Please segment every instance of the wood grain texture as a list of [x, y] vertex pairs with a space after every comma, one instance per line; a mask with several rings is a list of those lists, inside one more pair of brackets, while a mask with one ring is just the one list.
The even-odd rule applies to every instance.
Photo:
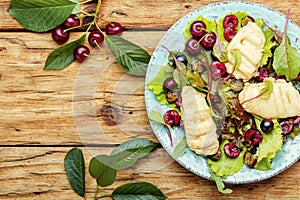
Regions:
[[[104, 0], [100, 13], [104, 20], [117, 21], [123, 24], [126, 29], [146, 28], [155, 29], [167, 29], [179, 19], [190, 12], [208, 4], [219, 2], [218, 0], [192, 0], [188, 1], [184, 0], [151, 0], [144, 1], [146, 0]], [[291, 18], [298, 24], [300, 24], [299, 0], [290, 0], [286, 1], [276, 0], [269, 1], [261, 0], [249, 1], [262, 4], [286, 14], [289, 7], [291, 10]], [[0, 5], [1, 10], [0, 13], [1, 19], [0, 26], [0, 30], [24, 30], [24, 28], [17, 23], [6, 11], [9, 7], [9, 0], [1, 0]], [[95, 8], [94, 4], [87, 4], [82, 7], [86, 11], [93, 11]], [[105, 23], [98, 22], [103, 29], [105, 27]]]
[[[12, 32], [14, 33], [0, 33], [0, 57], [1, 67], [0, 72], [1, 76], [0, 83], [0, 108], [1, 112], [0, 119], [0, 145], [16, 145], [33, 144], [42, 145], [51, 144], [80, 145], [83, 138], [85, 143], [96, 144], [104, 144], [108, 142], [98, 135], [105, 135], [113, 143], [119, 143], [125, 140], [136, 136], [154, 138], [148, 122], [145, 110], [143, 90], [144, 86], [144, 78], [135, 77], [126, 75], [111, 56], [106, 61], [104, 55], [110, 55], [106, 47], [102, 47], [104, 52], [97, 49], [92, 51], [93, 58], [82, 64], [75, 63], [63, 71], [44, 71], [43, 67], [48, 54], [58, 46], [53, 42], [49, 33], [41, 34]], [[123, 37], [143, 47], [151, 53], [164, 32], [160, 31], [139, 32], [129, 31], [124, 33]], [[80, 37], [81, 33], [73, 33], [71, 40]], [[115, 125], [109, 125], [110, 121], [115, 121]], [[145, 41], [142, 37], [151, 38]]]
[[[117, 175], [117, 181], [111, 186], [104, 189], [100, 189], [99, 196], [110, 193], [117, 187], [126, 183], [133, 182], [146, 181], [154, 184], [160, 188], [169, 199], [181, 200], [214, 199], [299, 199], [300, 195], [299, 175], [300, 163], [296, 164], [281, 174], [267, 180], [256, 183], [240, 185], [226, 185], [235, 191], [230, 195], [223, 195], [217, 192], [214, 182], [199, 177], [189, 172], [172, 160], [163, 149], [158, 148], [147, 157], [138, 161], [138, 163], [131, 168], [126, 170], [119, 171]], [[71, 148], [50, 148], [15, 147], [11, 148], [0, 148], [0, 186], [0, 199], [5, 200], [20, 199], [24, 200], [39, 199], [66, 199], [81, 199], [71, 189], [64, 171], [63, 161], [66, 153]], [[112, 148], [84, 148], [86, 167], [92, 155], [109, 154]], [[87, 199], [91, 199], [95, 189], [95, 181], [87, 174], [86, 182], [87, 192]]]

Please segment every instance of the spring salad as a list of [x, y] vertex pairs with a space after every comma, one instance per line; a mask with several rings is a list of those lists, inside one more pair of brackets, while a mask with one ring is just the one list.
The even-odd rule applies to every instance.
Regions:
[[183, 155], [188, 147], [197, 154], [206, 158], [209, 170], [219, 177], [225, 178], [239, 171], [244, 165], [259, 170], [268, 170], [272, 168], [272, 160], [281, 149], [283, 144], [288, 137], [293, 139], [300, 131], [299, 125], [300, 121], [300, 58], [296, 48], [292, 46], [287, 34], [289, 15], [287, 15], [285, 28], [283, 32], [275, 29], [267, 24], [263, 19], [253, 18], [247, 12], [240, 12], [230, 13], [217, 21], [200, 16], [188, 23], [183, 33], [185, 37], [185, 49], [181, 51], [172, 49], [162, 46], [168, 53], [168, 64], [162, 66], [156, 77], [148, 83], [148, 89], [153, 92], [160, 104], [166, 105], [170, 108], [167, 112], [162, 114], [154, 110], [150, 111], [150, 119], [165, 125], [172, 145], [172, 128], [182, 128], [185, 133], [184, 139], [175, 148], [173, 157], [177, 158]]

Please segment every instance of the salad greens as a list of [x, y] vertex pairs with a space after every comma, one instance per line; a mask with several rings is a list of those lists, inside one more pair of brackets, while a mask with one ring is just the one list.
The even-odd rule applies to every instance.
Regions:
[[[263, 47], [263, 54], [259, 63], [259, 71], [266, 67], [270, 79], [253, 77], [248, 83], [264, 83], [264, 87], [260, 88], [259, 94], [256, 96], [243, 102], [239, 102], [239, 94], [246, 83], [234, 77], [233, 72], [217, 78], [213, 76], [212, 64], [216, 61], [224, 63], [228, 62], [227, 51], [227, 47], [230, 42], [224, 37], [225, 29], [223, 23], [225, 16], [217, 21], [200, 16], [196, 17], [193, 21], [188, 22], [183, 32], [186, 41], [193, 37], [191, 30], [191, 26], [194, 21], [201, 21], [205, 23], [206, 27], [206, 33], [212, 31], [216, 33], [216, 40], [212, 49], [201, 49], [200, 53], [196, 55], [190, 54], [187, 49], [180, 51], [171, 51], [164, 47], [170, 54], [168, 58], [169, 62], [164, 66], [162, 66], [156, 77], [148, 83], [148, 89], [152, 91], [160, 104], [165, 105], [172, 109], [180, 111], [181, 107], [179, 107], [172, 102], [168, 102], [166, 95], [166, 90], [163, 86], [165, 81], [171, 77], [176, 81], [177, 87], [172, 89], [179, 97], [181, 94], [181, 89], [186, 85], [192, 85], [197, 91], [206, 95], [206, 100], [211, 109], [211, 113], [216, 124], [220, 142], [218, 152], [213, 155], [207, 155], [205, 156], [212, 179], [216, 182], [218, 189], [221, 193], [231, 193], [231, 189], [225, 189], [222, 179], [232, 175], [240, 171], [244, 164], [254, 170], [268, 170], [272, 169], [272, 161], [276, 155], [281, 150], [285, 140], [288, 137], [293, 138], [300, 132], [299, 123], [292, 122], [296, 116], [285, 119], [266, 119], [272, 122], [271, 132], [261, 128], [265, 119], [245, 111], [243, 104], [249, 101], [260, 98], [267, 101], [273, 93], [275, 79], [282, 78], [288, 82], [292, 82], [295, 88], [300, 92], [299, 73], [300, 75], [300, 58], [296, 48], [291, 46], [290, 41], [287, 35], [287, 24], [283, 33], [270, 27], [261, 19], [254, 19], [245, 12], [237, 12], [226, 15], [234, 15], [238, 20], [237, 30], [249, 23], [244, 21], [245, 18], [255, 23], [260, 28], [265, 38], [265, 43]], [[182, 156], [188, 151], [187, 138], [184, 136], [182, 140], [173, 148], [173, 158], [177, 159]], [[243, 61], [240, 50], [233, 50], [229, 53], [233, 54], [234, 62], [233, 71], [239, 69]], [[224, 148], [228, 144], [235, 144], [240, 151], [237, 157], [230, 157]], [[254, 136], [249, 136], [249, 130], [258, 130], [260, 141], [254, 144], [252, 141], [247, 141], [247, 137], [254, 138]], [[281, 123], [284, 120], [294, 124], [290, 134], [283, 133], [285, 128]], [[163, 122], [163, 117], [153, 110], [150, 114], [150, 119], [157, 122]], [[177, 56], [186, 58], [188, 62], [186, 63], [177, 60]], [[198, 46], [205, 36], [199, 39]]]

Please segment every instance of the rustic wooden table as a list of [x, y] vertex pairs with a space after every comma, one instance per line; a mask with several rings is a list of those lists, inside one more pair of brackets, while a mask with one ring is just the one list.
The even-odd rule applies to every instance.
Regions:
[[[57, 45], [53, 42], [49, 33], [37, 34], [25, 30], [8, 14], [9, 0], [0, 0], [0, 7], [0, 113], [0, 199], [80, 199], [70, 188], [64, 169], [63, 162], [66, 152], [73, 147], [82, 147], [85, 155], [87, 165], [90, 158], [96, 154], [108, 154], [114, 146], [131, 138], [142, 137], [157, 141], [149, 125], [145, 109], [143, 89], [144, 78], [138, 78], [126, 75], [117, 64], [111, 63], [108, 67], [104, 67], [96, 60], [91, 59], [83, 64], [74, 63], [68, 68], [62, 71], [44, 71], [43, 66], [48, 55]], [[223, 195], [218, 192], [214, 183], [191, 173], [172, 160], [162, 148], [158, 148], [147, 158], [139, 161], [136, 165], [128, 170], [120, 171], [117, 176], [117, 181], [111, 186], [100, 190], [102, 194], [110, 193], [113, 189], [122, 184], [134, 181], [147, 181], [156, 185], [171, 199], [300, 199], [300, 166], [299, 161], [284, 172], [270, 179], [251, 184], [235, 185], [227, 185], [235, 191], [230, 195]], [[122, 36], [127, 39], [138, 44], [151, 53], [162, 36], [172, 24], [186, 14], [200, 7], [218, 1], [210, 0], [175, 0], [133, 0], [105, 0], [101, 9], [103, 18], [122, 23], [127, 28]], [[291, 8], [291, 18], [300, 25], [300, 0], [294, 0], [282, 1], [278, 0], [258, 0], [254, 2], [263, 4], [286, 14], [288, 9]], [[91, 199], [95, 188], [95, 181], [87, 175], [87, 199]], [[74, 32], [71, 39], [78, 38], [83, 32]], [[100, 54], [99, 50], [94, 50], [92, 54]], [[84, 9], [94, 9], [92, 4]]]

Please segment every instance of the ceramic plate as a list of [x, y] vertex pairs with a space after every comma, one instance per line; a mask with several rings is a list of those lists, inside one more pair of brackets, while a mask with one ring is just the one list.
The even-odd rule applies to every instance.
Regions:
[[[162, 115], [170, 108], [160, 105], [152, 92], [147, 89], [147, 84], [155, 78], [161, 67], [167, 64], [168, 52], [161, 46], [165, 46], [171, 50], [184, 50], [184, 38], [183, 31], [189, 21], [194, 20], [198, 15], [211, 19], [218, 19], [225, 16], [230, 12], [245, 11], [251, 16], [255, 18], [262, 18], [268, 24], [276, 28], [275, 29], [283, 31], [286, 19], [284, 15], [274, 10], [259, 4], [243, 2], [223, 2], [221, 3], [211, 4], [194, 11], [185, 16], [172, 26], [163, 37], [154, 51], [147, 70], [145, 89], [145, 101], [148, 114], [152, 110], [159, 111]], [[261, 171], [249, 168], [245, 166], [237, 173], [224, 179], [224, 182], [236, 184], [255, 182], [269, 178], [285, 170], [297, 161], [300, 157], [300, 137], [299, 135], [293, 140], [286, 140], [282, 149], [273, 160], [272, 169], [267, 171]], [[190, 171], [204, 178], [211, 179], [208, 169], [206, 160], [188, 149], [187, 153], [186, 153], [176, 161]], [[158, 139], [167, 152], [172, 156], [173, 148], [170, 144], [170, 140], [164, 126], [150, 120], [150, 123], [155, 134]], [[300, 38], [300, 29], [295, 22], [289, 21], [288, 30], [288, 35], [291, 39], [292, 45], [296, 47], [299, 53], [299, 44], [297, 44], [297, 38]], [[180, 141], [184, 135], [183, 129], [178, 129], [175, 134], [173, 131], [173, 139], [174, 147]]]

